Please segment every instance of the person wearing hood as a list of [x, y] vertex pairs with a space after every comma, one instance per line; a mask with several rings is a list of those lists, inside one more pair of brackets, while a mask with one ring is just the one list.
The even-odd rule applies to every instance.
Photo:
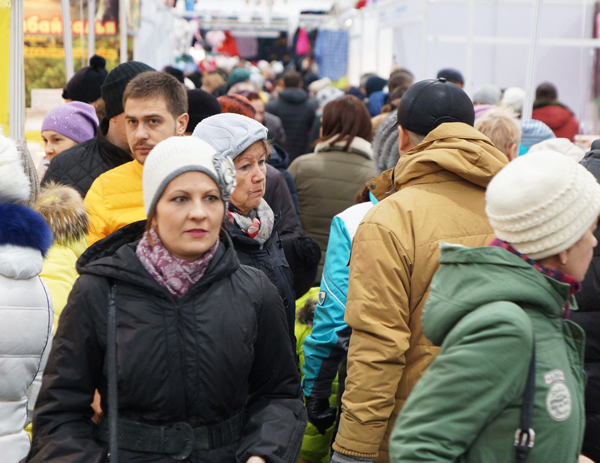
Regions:
[[299, 156], [309, 152], [310, 148], [308, 142], [311, 128], [315, 118], [316, 105], [310, 101], [308, 92], [302, 88], [302, 77], [297, 71], [287, 71], [283, 78], [285, 90], [279, 93], [278, 98], [269, 102], [265, 107], [266, 111], [280, 118], [286, 135], [287, 143], [287, 149], [291, 162]]
[[294, 326], [295, 320], [295, 305], [294, 276], [286, 257], [280, 235], [281, 219], [280, 214], [275, 214], [264, 198], [266, 187], [267, 158], [270, 152], [270, 146], [267, 140], [267, 129], [254, 119], [237, 114], [223, 113], [203, 120], [196, 128], [192, 136], [197, 137], [209, 144], [219, 153], [232, 159], [235, 166], [235, 176], [237, 184], [228, 206], [226, 224], [240, 262], [263, 271], [277, 288], [282, 299], [286, 318], [290, 345], [295, 352]]
[[100, 123], [100, 130], [95, 137], [63, 151], [52, 160], [42, 180], [42, 187], [52, 181], [74, 187], [84, 198], [95, 179], [105, 172], [133, 160], [126, 134], [126, 123], [123, 102], [123, 94], [128, 83], [139, 74], [154, 69], [141, 62], [132, 61], [123, 63], [116, 67], [107, 75], [101, 88], [102, 98], [105, 105], [105, 116]]
[[334, 216], [353, 205], [357, 194], [374, 174], [371, 143], [372, 132], [370, 116], [364, 104], [354, 96], [345, 95], [327, 104], [324, 108], [321, 135], [313, 153], [305, 155], [293, 161], [288, 170], [294, 179], [298, 192], [302, 228], [305, 234], [317, 242], [321, 249], [322, 256], [315, 282], [316, 286], [321, 282], [322, 269], [327, 248], [330, 228]]
[[557, 151], [538, 151], [515, 159], [491, 181], [486, 191], [486, 212], [496, 237], [487, 246], [474, 248], [445, 244], [441, 246], [440, 268], [433, 279], [430, 296], [423, 310], [422, 323], [424, 335], [441, 350], [409, 397], [397, 421], [390, 439], [391, 462], [502, 462], [513, 461], [534, 463], [557, 462], [576, 463], [580, 455], [585, 425], [584, 398], [585, 375], [583, 367], [584, 330], [569, 319], [571, 310], [577, 308], [574, 296], [580, 289], [598, 243], [594, 235], [600, 212], [600, 186], [593, 175], [582, 166]]
[[0, 135], [0, 314], [1, 320], [0, 331], [0, 453], [2, 462], [17, 463], [25, 459], [30, 447], [30, 438], [24, 429], [29, 422], [50, 349], [53, 332], [53, 306], [48, 289], [39, 275], [42, 270], [43, 259], [52, 243], [52, 233], [42, 217], [27, 206], [30, 199], [31, 187], [15, 145], [11, 140]]
[[333, 463], [358, 461], [388, 463], [388, 436], [410, 392], [439, 350], [424, 337], [421, 325], [421, 312], [429, 293], [431, 280], [438, 266], [439, 243], [443, 241], [470, 246], [482, 246], [492, 239], [493, 233], [484, 212], [484, 194], [488, 183], [508, 162], [506, 156], [492, 145], [489, 139], [473, 128], [475, 110], [465, 91], [443, 78], [418, 82], [409, 88], [400, 101], [398, 112], [399, 149], [403, 152], [396, 166], [368, 183], [370, 191], [380, 201], [366, 214], [353, 239], [345, 320], [352, 330], [348, 353], [348, 372], [339, 428], [334, 446]]
[[36, 202], [32, 205], [33, 209], [41, 215], [49, 226], [54, 237], [54, 243], [45, 256], [40, 276], [47, 286], [50, 292], [54, 307], [54, 325], [56, 329], [62, 311], [66, 305], [68, 298], [73, 286], [79, 275], [76, 269], [77, 260], [87, 248], [88, 217], [81, 197], [73, 187], [51, 183], [42, 189]]
[[[598, 302], [600, 298], [600, 247], [594, 248], [594, 255], [588, 271], [582, 282], [582, 290], [575, 295], [579, 309], [571, 314], [571, 319], [582, 327], [586, 334], [585, 339], [586, 343], [584, 363], [587, 380], [585, 393], [586, 423], [582, 453], [596, 462], [600, 461], [600, 442], [598, 438], [600, 434], [600, 308]], [[596, 179], [600, 181], [600, 140], [595, 140], [592, 144], [591, 149], [580, 163], [593, 174]], [[600, 241], [600, 229], [596, 229], [595, 234], [596, 239]]]
[[579, 131], [579, 122], [572, 111], [558, 100], [556, 87], [550, 83], [543, 83], [537, 86], [534, 104], [533, 103], [532, 119], [538, 120], [544, 122], [553, 132], [557, 138], [566, 138], [572, 142]]
[[[231, 241], [221, 228], [236, 181], [233, 163], [205, 142], [194, 137], [171, 137], [157, 144], [146, 160], [143, 176], [144, 207], [149, 220], [128, 225], [86, 251], [78, 263], [81, 276], [76, 283], [62, 316], [35, 411], [33, 444], [27, 462], [100, 463], [118, 456], [120, 462], [148, 461], [166, 463], [176, 459], [192, 462], [294, 463], [297, 457], [307, 419], [300, 395], [299, 376], [287, 333], [282, 301], [276, 289], [262, 272], [240, 264]], [[97, 427], [91, 425], [93, 390], [99, 389], [104, 412]]]

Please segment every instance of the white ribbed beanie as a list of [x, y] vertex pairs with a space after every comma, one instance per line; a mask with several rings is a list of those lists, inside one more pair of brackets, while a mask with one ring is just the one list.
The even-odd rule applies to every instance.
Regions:
[[217, 153], [215, 149], [201, 139], [194, 137], [171, 137], [157, 144], [152, 150], [144, 163], [143, 176], [143, 197], [146, 216], [149, 217], [169, 182], [182, 173], [193, 171], [199, 171], [207, 174], [216, 182], [219, 188], [224, 202], [229, 201], [231, 194], [235, 188], [235, 167], [230, 159]]
[[568, 249], [580, 239], [598, 216], [600, 212], [600, 186], [593, 175], [582, 166], [560, 153], [553, 151], [539, 151], [521, 156], [507, 165], [491, 180], [486, 193], [486, 213], [497, 237], [509, 243], [517, 250], [535, 260], [551, 256]]

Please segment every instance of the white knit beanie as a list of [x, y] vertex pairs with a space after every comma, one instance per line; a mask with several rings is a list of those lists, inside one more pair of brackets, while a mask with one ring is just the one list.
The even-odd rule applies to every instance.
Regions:
[[584, 158], [585, 154], [583, 150], [566, 138], [552, 138], [538, 143], [532, 146], [527, 153], [528, 154], [536, 152], [549, 150], [558, 152], [572, 159], [576, 162], [580, 161]]
[[14, 142], [6, 137], [0, 135], [0, 202], [25, 202], [30, 199], [31, 187], [30, 181], [25, 172], [21, 157]]
[[205, 173], [213, 179], [220, 189], [222, 199], [225, 203], [230, 200], [231, 195], [235, 188], [235, 170], [232, 160], [218, 153], [207, 143], [195, 137], [171, 137], [157, 144], [152, 150], [144, 163], [143, 176], [143, 197], [146, 216], [149, 217], [170, 181], [183, 173], [191, 171], [197, 171]]
[[509, 243], [517, 250], [532, 259], [537, 260], [552, 256], [568, 249], [580, 239], [598, 216], [600, 212], [600, 186], [593, 175], [582, 166], [560, 153], [548, 150], [531, 153], [519, 157], [504, 168], [491, 180], [486, 193], [486, 213], [497, 237]]

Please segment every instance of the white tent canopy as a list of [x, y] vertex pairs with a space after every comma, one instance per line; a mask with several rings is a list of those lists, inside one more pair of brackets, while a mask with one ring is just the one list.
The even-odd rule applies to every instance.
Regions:
[[503, 88], [517, 86], [528, 90], [528, 101], [532, 102], [534, 87], [545, 80], [557, 85], [560, 100], [574, 110], [585, 127], [592, 128], [596, 123], [598, 110], [590, 103], [595, 49], [600, 47], [600, 40], [592, 39], [595, 1], [590, 0], [419, 0], [387, 0], [356, 12], [350, 34], [349, 61], [349, 82], [356, 86], [363, 72], [376, 72], [385, 78], [395, 64], [412, 70], [418, 79], [435, 77], [438, 70], [445, 67], [455, 67], [465, 75], [465, 89], [469, 92], [486, 83], [491, 83]]

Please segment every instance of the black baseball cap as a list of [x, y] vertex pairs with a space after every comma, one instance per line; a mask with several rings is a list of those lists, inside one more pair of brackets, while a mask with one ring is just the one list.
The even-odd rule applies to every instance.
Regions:
[[475, 118], [473, 103], [467, 94], [459, 87], [443, 78], [421, 81], [409, 87], [400, 100], [398, 111], [398, 123], [402, 128], [421, 135], [426, 135], [442, 124], [448, 122], [461, 122], [473, 126]]

